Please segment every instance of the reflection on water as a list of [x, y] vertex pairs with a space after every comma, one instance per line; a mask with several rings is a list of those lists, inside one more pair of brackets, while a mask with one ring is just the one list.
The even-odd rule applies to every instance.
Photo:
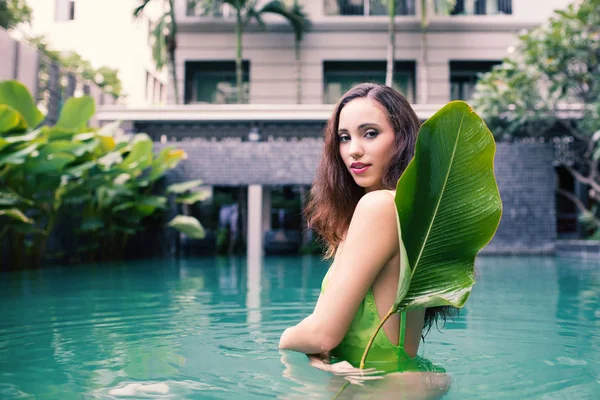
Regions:
[[[276, 350], [279, 337], [284, 328], [296, 323], [312, 311], [327, 264], [314, 257], [247, 259], [226, 257], [134, 262], [85, 266], [81, 268], [50, 268], [39, 271], [0, 273], [0, 398], [158, 398], [331, 398], [346, 381], [310, 367], [304, 355]], [[445, 368], [454, 380], [447, 399], [596, 398], [600, 391], [600, 262], [546, 257], [484, 257], [477, 262], [480, 277], [466, 308], [442, 332], [432, 329], [419, 353]], [[362, 388], [353, 388], [345, 394], [357, 398], [378, 388], [369, 382]]]

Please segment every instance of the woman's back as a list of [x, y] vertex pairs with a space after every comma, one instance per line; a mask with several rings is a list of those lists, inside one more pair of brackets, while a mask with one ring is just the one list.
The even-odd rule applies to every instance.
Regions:
[[[331, 353], [334, 357], [348, 361], [354, 365], [358, 365], [369, 340], [395, 301], [398, 280], [401, 266], [399, 252], [392, 256], [382, 268], [366, 295], [353, 320], [343, 340]], [[399, 371], [415, 371], [423, 369], [416, 357], [423, 327], [425, 310], [412, 310], [406, 313], [392, 315], [386, 322], [375, 338], [366, 363], [379, 369]], [[323, 281], [322, 292], [326, 290], [328, 282], [338, 274], [352, 274], [352, 270], [344, 269], [343, 265], [336, 266], [336, 261], [344, 253], [344, 241], [338, 247], [334, 261]], [[385, 207], [395, 207], [394, 201], [386, 201]], [[385, 190], [393, 200], [396, 192], [389, 190]], [[378, 239], [375, 237], [364, 237], [365, 241]], [[397, 221], [388, 221], [394, 224], [397, 230]]]

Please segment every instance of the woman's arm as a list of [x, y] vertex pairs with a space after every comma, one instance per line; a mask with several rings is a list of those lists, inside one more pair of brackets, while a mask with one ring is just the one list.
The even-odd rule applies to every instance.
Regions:
[[367, 194], [360, 199], [352, 218], [342, 252], [337, 255], [335, 262], [337, 266], [334, 274], [330, 278], [326, 291], [321, 295], [312, 314], [297, 325], [286, 330], [280, 340], [279, 348], [298, 351], [308, 354], [318, 354], [331, 351], [341, 342], [367, 292], [384, 266], [399, 251], [395, 204], [391, 195], [382, 191], [376, 191]]

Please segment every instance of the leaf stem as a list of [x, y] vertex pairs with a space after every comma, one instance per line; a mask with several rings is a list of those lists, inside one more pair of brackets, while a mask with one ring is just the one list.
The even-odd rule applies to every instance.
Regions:
[[333, 400], [334, 400], [338, 399], [341, 394], [346, 388], [350, 383], [349, 381], [345, 383], [332, 399]]
[[[393, 306], [385, 317], [381, 320], [375, 331], [367, 344], [361, 360], [359, 368], [364, 369], [367, 356], [376, 336], [385, 322], [387, 321], [390, 316], [396, 312], [396, 311]], [[401, 330], [405, 327], [400, 327]]]

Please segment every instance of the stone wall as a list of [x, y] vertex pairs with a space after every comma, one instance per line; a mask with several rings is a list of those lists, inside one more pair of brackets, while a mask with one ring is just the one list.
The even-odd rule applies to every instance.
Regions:
[[[553, 163], [554, 151], [551, 144], [530, 144], [498, 143], [495, 161], [495, 171], [503, 204], [503, 216], [495, 237], [482, 252], [489, 254], [530, 254], [553, 253], [556, 239], [555, 182]], [[274, 185], [291, 184], [311, 184], [322, 150], [323, 140], [307, 138], [299, 141], [243, 142], [238, 140], [222, 141], [193, 140], [175, 143], [177, 147], [182, 148], [188, 153], [188, 159], [180, 164], [168, 177], [169, 181], [175, 182], [201, 178], [208, 185], [236, 186], [252, 184]]]

